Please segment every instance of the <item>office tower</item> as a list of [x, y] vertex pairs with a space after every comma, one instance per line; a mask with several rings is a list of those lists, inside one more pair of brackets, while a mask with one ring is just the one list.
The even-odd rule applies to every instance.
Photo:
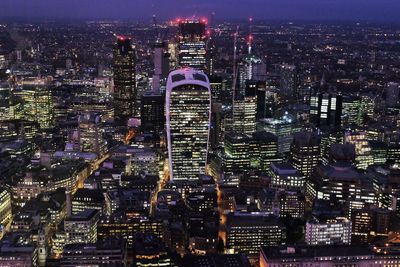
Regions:
[[153, 267], [162, 266], [171, 267], [176, 266], [170, 254], [162, 241], [156, 235], [148, 233], [135, 233], [135, 240], [133, 249], [134, 259], [134, 266], [141, 267]]
[[224, 153], [225, 151], [224, 160], [224, 173], [228, 174], [241, 173], [248, 171], [250, 168], [250, 157], [249, 153], [250, 137], [246, 135], [239, 133], [231, 132], [225, 133], [224, 144]]
[[257, 104], [257, 87], [256, 83], [251, 81], [246, 81], [245, 94], [242, 96], [237, 97], [234, 101], [233, 112], [233, 120], [229, 126], [227, 126], [229, 130], [245, 134], [253, 134], [256, 130], [256, 126]]
[[284, 218], [296, 218], [300, 219], [304, 218], [305, 210], [305, 197], [303, 193], [299, 190], [298, 191], [294, 191], [278, 190], [277, 197], [277, 199], [279, 203], [279, 217]]
[[111, 240], [99, 241], [94, 243], [69, 244], [64, 247], [63, 255], [60, 260], [60, 265], [63, 266], [126, 266], [127, 262], [127, 254], [126, 243], [122, 240], [116, 239]]
[[118, 37], [113, 51], [114, 57], [114, 62], [113, 66], [114, 74], [114, 116], [117, 121], [127, 122], [128, 119], [138, 115], [137, 90], [136, 85], [136, 58], [135, 51], [131, 43], [131, 38]]
[[219, 103], [223, 103], [223, 101], [227, 96], [225, 95], [223, 78], [218, 76], [211, 76], [209, 77], [211, 90], [213, 103], [217, 102]]
[[53, 106], [53, 100], [51, 91], [48, 85], [25, 85], [20, 93], [18, 91], [23, 101], [24, 118], [30, 121], [34, 121], [39, 123], [41, 129], [46, 129], [52, 127], [54, 121]]
[[249, 54], [244, 57], [240, 65], [239, 66], [239, 75], [240, 85], [243, 89], [245, 86], [246, 81], [250, 80], [257, 81], [266, 81], [266, 77], [267, 73], [266, 69], [266, 65], [261, 58], [252, 54]]
[[278, 141], [277, 137], [273, 134], [265, 131], [259, 131], [252, 134], [252, 138], [251, 138], [249, 147], [250, 161], [250, 165], [255, 168], [260, 168], [264, 170], [269, 170], [271, 162], [276, 162], [282, 160], [278, 153]]
[[165, 42], [158, 39], [155, 44], [154, 47], [154, 72], [152, 80], [152, 87], [153, 91], [155, 94], [159, 94], [160, 92], [161, 87], [165, 87], [170, 67], [170, 64], [169, 59], [170, 55], [168, 52], [168, 44]]
[[267, 104], [267, 94], [268, 96], [267, 90], [267, 86], [265, 81], [258, 81], [256, 82], [257, 92], [257, 117], [256, 115], [257, 120], [268, 117], [267, 116], [269, 111], [266, 109], [268, 109]]
[[32, 239], [32, 235], [23, 233], [12, 233], [5, 236], [2, 240], [0, 247], [1, 252], [0, 255], [0, 266], [6, 267], [29, 266], [36, 267], [40, 266], [38, 260], [38, 249], [36, 243]]
[[350, 219], [338, 217], [333, 219], [320, 220], [316, 218], [309, 220], [306, 224], [306, 229], [305, 240], [308, 245], [332, 245], [351, 244], [352, 226]]
[[398, 83], [391, 82], [389, 83], [388, 83], [385, 91], [386, 97], [386, 106], [391, 107], [397, 106], [399, 98], [399, 96], [400, 88]]
[[141, 100], [141, 125], [146, 129], [153, 129], [157, 132], [161, 132], [164, 128], [165, 122], [165, 96], [159, 93], [155, 93], [154, 91], [150, 91], [143, 94]]
[[300, 132], [294, 134], [294, 138], [290, 150], [290, 161], [294, 167], [307, 177], [308, 177], [311, 172], [315, 166], [319, 163], [320, 159], [320, 137], [314, 132]]
[[289, 65], [285, 64], [281, 66], [280, 71], [281, 78], [280, 83], [280, 91], [282, 95], [292, 98], [296, 98], [297, 97], [298, 77], [296, 67], [293, 65]]
[[226, 251], [230, 254], [241, 253], [239, 252], [245, 253], [250, 256], [258, 255], [260, 247], [265, 246], [276, 246], [284, 244], [286, 237], [286, 229], [284, 225], [279, 222], [278, 218], [258, 213], [230, 213], [227, 218], [226, 229]]
[[290, 146], [293, 140], [294, 133], [300, 132], [301, 128], [297, 122], [290, 115], [286, 114], [279, 119], [266, 118], [259, 121], [257, 128], [259, 130], [270, 132], [277, 136], [278, 140], [278, 148], [280, 154], [286, 153], [290, 151]]
[[304, 190], [305, 180], [305, 176], [303, 175], [289, 163], [281, 163], [273, 162], [270, 169], [269, 173], [271, 177], [271, 187], [276, 188], [295, 191], [298, 190]]
[[168, 78], [166, 97], [166, 119], [170, 177], [171, 181], [197, 181], [200, 174], [205, 172], [207, 158], [211, 116], [211, 92], [208, 78], [204, 73], [191, 69], [183, 69], [171, 72]]
[[342, 107], [342, 97], [341, 95], [326, 93], [316, 93], [311, 96], [310, 103], [310, 122], [316, 126], [321, 127], [326, 126], [333, 127], [337, 127], [341, 125]]
[[373, 160], [373, 164], [385, 164], [387, 160], [388, 156], [388, 148], [386, 143], [381, 141], [371, 140], [368, 141], [368, 142], [371, 149]]
[[77, 244], [81, 243], [85, 244], [90, 243], [95, 243], [97, 240], [97, 226], [99, 219], [99, 211], [92, 209], [87, 209], [83, 211], [68, 218], [64, 219], [64, 230], [66, 235], [65, 238], [65, 245], [70, 244]]
[[164, 222], [160, 220], [154, 219], [148, 219], [141, 217], [135, 217], [125, 218], [125, 216], [112, 216], [110, 217], [102, 217], [98, 225], [98, 236], [99, 240], [116, 239], [122, 238], [127, 241], [127, 245], [129, 249], [134, 248], [135, 236], [131, 233], [144, 233], [151, 234], [155, 236], [159, 239], [163, 239], [165, 230]]
[[78, 116], [78, 140], [81, 153], [82, 152], [88, 152], [95, 153], [99, 156], [102, 156], [107, 150], [107, 144], [103, 137], [104, 129], [102, 125], [101, 116], [95, 113], [86, 113]]
[[316, 199], [324, 199], [332, 201], [337, 201], [343, 203], [350, 198], [362, 199], [366, 203], [376, 203], [376, 196], [371, 187], [367, 184], [363, 182], [366, 179], [363, 173], [351, 165], [351, 163], [343, 162], [338, 162], [336, 163], [331, 163], [327, 165], [318, 165], [311, 174], [309, 179], [306, 182], [306, 197], [308, 202], [311, 203]]
[[10, 87], [8, 83], [9, 82], [4, 82], [0, 81], [0, 121], [9, 119], [10, 113], [10, 100], [11, 94]]
[[98, 189], [93, 189], [79, 188], [74, 195], [72, 199], [72, 214], [78, 214], [83, 211], [88, 210], [86, 209], [98, 210], [100, 215], [105, 214], [106, 214], [106, 205], [105, 198], [102, 191]]
[[296, 245], [273, 247], [265, 247], [261, 248], [260, 257], [260, 267], [267, 267], [272, 266], [276, 267], [295, 266], [347, 266], [350, 264], [353, 266], [372, 266], [376, 267], [383, 266], [389, 266], [395, 264], [399, 264], [400, 258], [397, 253], [389, 253], [395, 249], [388, 244], [386, 248], [377, 248], [374, 250], [370, 245], [364, 244], [366, 245], [334, 245], [322, 246]]
[[178, 67], [183, 68], [188, 67], [199, 70], [207, 71], [207, 62], [206, 39], [206, 20], [202, 19], [201, 20], [195, 19], [189, 19], [185, 20], [179, 20], [178, 47], [178, 53], [177, 57], [178, 63]]
[[368, 166], [373, 164], [373, 153], [370, 146], [369, 141], [368, 141], [366, 132], [359, 131], [361, 132], [346, 132], [345, 135], [345, 142], [349, 144], [351, 144], [355, 146], [356, 159], [356, 166], [361, 169], [367, 169]]
[[374, 207], [367, 207], [359, 209], [354, 209], [351, 213], [351, 218], [353, 226], [353, 240], [356, 242], [368, 242], [373, 238], [378, 236], [383, 237], [388, 235], [392, 216], [391, 215], [391, 211], [387, 209], [378, 208]]
[[1, 188], [0, 193], [0, 223], [3, 227], [7, 227], [11, 222], [12, 218], [11, 201], [11, 196], [10, 192], [6, 189], [5, 188]]
[[351, 96], [343, 96], [342, 101], [342, 124], [343, 126], [347, 126], [353, 124], [360, 125], [362, 124], [365, 113], [364, 109], [364, 105], [362, 105], [362, 101], [361, 97]]
[[388, 147], [388, 151], [387, 156], [388, 162], [392, 163], [400, 164], [400, 144], [390, 144]]

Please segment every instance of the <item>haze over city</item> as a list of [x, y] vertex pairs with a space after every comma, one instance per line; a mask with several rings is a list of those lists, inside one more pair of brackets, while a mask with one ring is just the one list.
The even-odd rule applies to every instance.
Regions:
[[177, 16], [187, 16], [205, 14], [216, 12], [219, 19], [241, 19], [251, 16], [257, 19], [322, 20], [339, 20], [352, 21], [357, 20], [368, 21], [399, 22], [400, 2], [396, 0], [215, 0], [205, 0], [201, 1], [189, 0], [65, 0], [35, 0], [31, 1], [21, 0], [2, 0], [0, 4], [0, 18], [21, 18], [25, 19], [34, 18], [57, 18], [70, 19], [74, 18], [87, 19], [101, 18], [116, 19], [138, 19], [145, 20], [153, 14], [165, 19]]

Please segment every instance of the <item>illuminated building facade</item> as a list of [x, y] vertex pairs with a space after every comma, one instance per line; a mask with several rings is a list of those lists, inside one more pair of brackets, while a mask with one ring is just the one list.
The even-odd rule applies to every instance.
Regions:
[[290, 151], [290, 161], [295, 168], [300, 171], [303, 175], [308, 176], [316, 165], [320, 162], [320, 140], [319, 136], [315, 133], [309, 132], [299, 132], [294, 135], [293, 143], [292, 143]]
[[173, 181], [195, 181], [199, 179], [199, 174], [204, 173], [206, 164], [208, 148], [211, 117], [211, 93], [208, 78], [204, 73], [190, 69], [184, 69], [171, 72], [168, 79], [166, 97], [166, 119], [169, 162], [170, 178]]
[[178, 54], [178, 66], [182, 68], [189, 67], [194, 69], [206, 71], [207, 69], [207, 62], [206, 39], [206, 20], [202, 19], [201, 20], [195, 19], [189, 19], [185, 20], [178, 20], [179, 27]]
[[372, 266], [376, 267], [381, 266], [397, 266], [400, 262], [400, 256], [396, 253], [383, 253], [378, 254], [371, 249], [369, 245], [334, 245], [320, 246], [297, 245], [293, 246], [263, 247], [260, 253], [260, 267], [268, 267], [272, 266], [276, 267], [297, 266], [364, 266]]
[[114, 71], [114, 115], [116, 120], [126, 121], [133, 116], [138, 116], [138, 110], [136, 80], [136, 58], [135, 51], [131, 43], [131, 39], [123, 37], [118, 37], [117, 42], [114, 48], [114, 63], [113, 67]]
[[290, 115], [286, 114], [279, 119], [266, 118], [260, 120], [258, 126], [258, 130], [262, 130], [273, 133], [277, 137], [278, 141], [278, 149], [280, 154], [286, 153], [290, 151], [290, 146], [293, 140], [293, 136], [295, 132], [300, 132], [301, 128], [297, 122], [296, 122]]
[[292, 65], [288, 65], [286, 64], [281, 66], [280, 75], [281, 73], [280, 87], [280, 91], [282, 95], [289, 97], [296, 97], [297, 93], [298, 81], [298, 76], [296, 68], [296, 66]]
[[60, 261], [61, 266], [120, 266], [126, 266], [127, 262], [127, 256], [126, 243], [118, 239], [113, 239], [115, 240], [97, 241], [96, 243], [72, 244], [66, 245], [64, 249], [62, 257]]
[[99, 218], [99, 211], [92, 209], [87, 209], [75, 215], [70, 216], [70, 217], [65, 219], [64, 223], [65, 239], [65, 244], [70, 244], [85, 243], [83, 244], [91, 243], [95, 243], [97, 240], [97, 226]]
[[298, 170], [288, 163], [282, 163], [272, 162], [269, 174], [270, 174], [271, 178], [271, 187], [283, 189], [288, 190], [303, 190], [305, 183], [305, 176], [301, 174]]
[[6, 82], [0, 82], [0, 121], [2, 120], [6, 120], [9, 118], [10, 112], [10, 93], [11, 95], [9, 84]]
[[319, 127], [326, 126], [337, 127], [341, 125], [342, 107], [342, 95], [337, 94], [323, 93], [316, 93], [311, 96], [310, 101], [310, 122], [314, 125]]
[[85, 113], [80, 115], [78, 119], [78, 139], [81, 152], [90, 152], [95, 153], [99, 156], [103, 155], [107, 150], [107, 144], [103, 137], [104, 132], [104, 128], [102, 126], [101, 115], [94, 113]]
[[352, 226], [350, 219], [344, 218], [339, 217], [334, 219], [328, 219], [324, 221], [315, 218], [311, 220], [306, 223], [306, 233], [305, 237], [307, 245], [330, 245], [351, 244]]
[[6, 226], [10, 223], [12, 218], [11, 201], [11, 195], [9, 191], [4, 188], [3, 187], [0, 191], [0, 221], [1, 227], [5, 227]]
[[367, 169], [367, 167], [373, 164], [374, 160], [373, 152], [370, 145], [366, 132], [361, 131], [359, 132], [346, 132], [345, 135], [345, 139], [344, 141], [349, 144], [351, 144], [355, 146], [356, 162], [356, 166], [361, 169]]
[[281, 224], [277, 218], [273, 217], [269, 217], [262, 214], [243, 213], [232, 213], [228, 215], [226, 233], [226, 249], [229, 254], [232, 254], [242, 252], [248, 255], [258, 255], [260, 247], [268, 245], [269, 246], [276, 246], [284, 244], [286, 237], [286, 230], [285, 226]]
[[23, 101], [23, 107], [24, 111], [25, 119], [32, 121], [38, 122], [41, 129], [46, 129], [52, 127], [54, 121], [53, 106], [53, 101], [52, 94], [48, 85], [27, 85], [23, 87], [20, 93], [22, 97]]

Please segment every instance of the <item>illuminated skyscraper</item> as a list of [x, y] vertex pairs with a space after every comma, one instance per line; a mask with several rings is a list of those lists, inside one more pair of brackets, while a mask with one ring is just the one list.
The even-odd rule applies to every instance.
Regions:
[[166, 120], [170, 175], [170, 180], [193, 181], [199, 179], [199, 174], [205, 172], [210, 128], [211, 100], [211, 92], [208, 78], [204, 73], [190, 69], [184, 69], [171, 72], [168, 78], [166, 96]]
[[99, 156], [103, 155], [107, 149], [107, 143], [103, 138], [104, 130], [101, 123], [101, 116], [95, 113], [84, 113], [78, 117], [78, 134], [80, 149], [83, 152], [88, 152], [95, 153]]
[[166, 80], [168, 76], [170, 66], [168, 65], [170, 64], [169, 59], [170, 55], [167, 51], [168, 47], [168, 44], [159, 40], [158, 39], [154, 46], [154, 71], [153, 80], [152, 82], [153, 92], [158, 93], [159, 93], [160, 89], [160, 87], [165, 87]]
[[114, 48], [114, 113], [115, 119], [125, 121], [134, 116], [138, 115], [138, 107], [136, 97], [137, 93], [136, 86], [136, 71], [135, 52], [129, 38], [118, 37], [117, 42]]
[[5, 120], [9, 118], [10, 98], [10, 91], [9, 84], [6, 82], [0, 82], [0, 120]]
[[281, 68], [281, 83], [280, 87], [281, 91], [281, 94], [286, 96], [289, 97], [296, 97], [297, 95], [297, 87], [298, 79], [297, 74], [296, 67], [292, 65], [282, 65]]
[[51, 128], [53, 124], [53, 116], [54, 118], [53, 109], [53, 99], [51, 91], [48, 85], [24, 85], [20, 94], [23, 100], [23, 105], [24, 115], [27, 120], [34, 121], [39, 123], [41, 129]]
[[342, 95], [338, 94], [320, 93], [311, 96], [310, 103], [310, 123], [314, 124], [314, 125], [319, 127], [324, 126], [331, 126], [336, 127], [341, 125], [342, 107]]
[[190, 68], [206, 71], [207, 69], [206, 34], [206, 20], [204, 19], [200, 20], [196, 19], [190, 19], [179, 21], [178, 52], [178, 66], [181, 67], [192, 67]]

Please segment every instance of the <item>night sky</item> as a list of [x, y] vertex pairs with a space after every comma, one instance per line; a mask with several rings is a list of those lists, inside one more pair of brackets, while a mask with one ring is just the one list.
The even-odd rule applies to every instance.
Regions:
[[258, 19], [321, 20], [375, 21], [400, 22], [400, 0], [0, 0], [0, 19], [13, 17], [20, 18], [78, 18], [82, 19], [99, 18], [144, 19], [150, 19], [153, 13], [164, 19], [172, 18], [178, 16], [207, 15], [213, 11], [216, 12], [216, 18], [245, 18], [251, 16]]

